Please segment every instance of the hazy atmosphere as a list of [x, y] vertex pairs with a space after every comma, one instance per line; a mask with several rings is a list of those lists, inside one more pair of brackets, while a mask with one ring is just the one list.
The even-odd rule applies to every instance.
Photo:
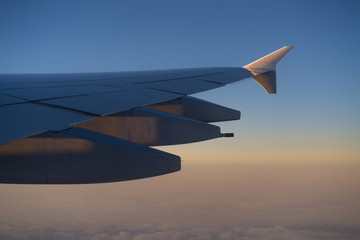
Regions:
[[360, 239], [360, 135], [359, 80], [358, 73], [360, 49], [360, 18], [358, 11], [360, 4], [356, 1], [87, 1], [0, 1], [0, 73], [54, 73], [127, 71], [203, 67], [242, 66], [286, 45], [295, 46], [277, 66], [278, 94], [268, 95], [260, 85], [251, 79], [199, 94], [194, 96], [242, 111], [242, 120], [218, 124], [224, 132], [235, 132], [235, 137], [182, 145], [158, 148], [182, 157], [182, 170], [172, 174], [140, 180], [103, 184], [71, 185], [28, 185], [0, 184], [0, 239], [23, 240], [48, 239], [61, 240], [84, 239], [114, 240], [127, 239], [242, 239], [246, 240], [265, 239]]

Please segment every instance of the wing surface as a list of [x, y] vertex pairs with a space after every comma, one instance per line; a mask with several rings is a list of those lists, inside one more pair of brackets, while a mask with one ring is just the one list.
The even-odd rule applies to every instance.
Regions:
[[[0, 74], [0, 182], [21, 183], [91, 183], [127, 180], [153, 176], [180, 170], [180, 157], [153, 149], [147, 146], [168, 145], [194, 142], [231, 135], [221, 133], [220, 128], [208, 123], [213, 122], [239, 119], [241, 112], [187, 96], [192, 94], [220, 87], [247, 78], [254, 78], [270, 93], [274, 93], [275, 65], [290, 48], [286, 47], [243, 67], [221, 67], [129, 72], [60, 74]], [[107, 159], [104, 163], [99, 163], [103, 156]]]
[[[254, 76], [248, 70], [241, 68], [205, 68], [201, 69], [189, 69], [141, 72], [117, 73], [71, 74], [26, 74], [12, 75], [4, 74], [0, 75], [0, 114], [1, 118], [0, 127], [0, 145], [17, 139], [50, 130], [57, 131], [68, 128], [73, 124], [99, 116], [103, 116], [139, 107], [171, 100], [199, 92], [217, 88], [234, 81]], [[56, 116], [57, 122], [49, 116]]]

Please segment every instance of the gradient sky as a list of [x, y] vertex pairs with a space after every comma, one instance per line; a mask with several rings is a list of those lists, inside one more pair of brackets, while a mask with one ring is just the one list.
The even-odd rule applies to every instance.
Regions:
[[360, 239], [360, 198], [359, 194], [360, 156], [360, 83], [358, 74], [360, 49], [360, 18], [358, 1], [27, 1], [1, 0], [0, 5], [0, 73], [46, 73], [124, 71], [221, 66], [242, 66], [286, 45], [295, 46], [278, 65], [278, 95], [269, 95], [251, 78], [222, 88], [194, 95], [200, 98], [239, 110], [243, 113], [240, 121], [219, 124], [224, 132], [235, 132], [235, 138], [213, 140], [199, 143], [165, 147], [159, 149], [182, 156], [183, 171], [171, 175], [135, 181], [109, 184], [65, 186], [0, 185], [0, 237], [7, 239], [81, 239], [245, 239], [325, 239]]

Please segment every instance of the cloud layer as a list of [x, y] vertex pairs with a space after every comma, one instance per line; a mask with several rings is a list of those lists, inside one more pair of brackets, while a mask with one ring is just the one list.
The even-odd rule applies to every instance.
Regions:
[[324, 239], [360, 239], [360, 226], [358, 220], [360, 216], [358, 183], [360, 179], [359, 168], [354, 167], [301, 165], [229, 165], [196, 164], [184, 169], [179, 173], [144, 180], [106, 184], [84, 185], [0, 185], [0, 240], [11, 240], [108, 240], [131, 239], [135, 240], [190, 239], [210, 239], [278, 240], [287, 239], [305, 240]]
[[317, 229], [313, 227], [295, 226], [290, 227], [282, 226], [248, 226], [244, 227], [240, 226], [192, 226], [188, 227], [163, 224], [139, 223], [131, 223], [133, 224], [114, 226], [56, 226], [38, 227], [29, 225], [27, 226], [14, 226], [6, 225], [0, 227], [0, 239], [9, 240], [76, 240], [80, 239], [99, 240], [167, 240], [171, 239], [178, 240], [231, 240], [235, 239], [244, 240], [286, 240], [290, 239], [303, 240], [332, 240], [345, 239], [354, 240], [360, 238], [360, 229], [338, 228], [334, 228], [330, 226], [322, 226]]

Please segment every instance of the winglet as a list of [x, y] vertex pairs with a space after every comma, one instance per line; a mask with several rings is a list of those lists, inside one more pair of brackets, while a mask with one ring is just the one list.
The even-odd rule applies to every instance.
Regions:
[[270, 94], [272, 93], [276, 93], [276, 65], [280, 60], [284, 56], [291, 50], [292, 46], [286, 46], [265, 56], [243, 67], [244, 68], [250, 71], [255, 75], [253, 78], [255, 80]]

